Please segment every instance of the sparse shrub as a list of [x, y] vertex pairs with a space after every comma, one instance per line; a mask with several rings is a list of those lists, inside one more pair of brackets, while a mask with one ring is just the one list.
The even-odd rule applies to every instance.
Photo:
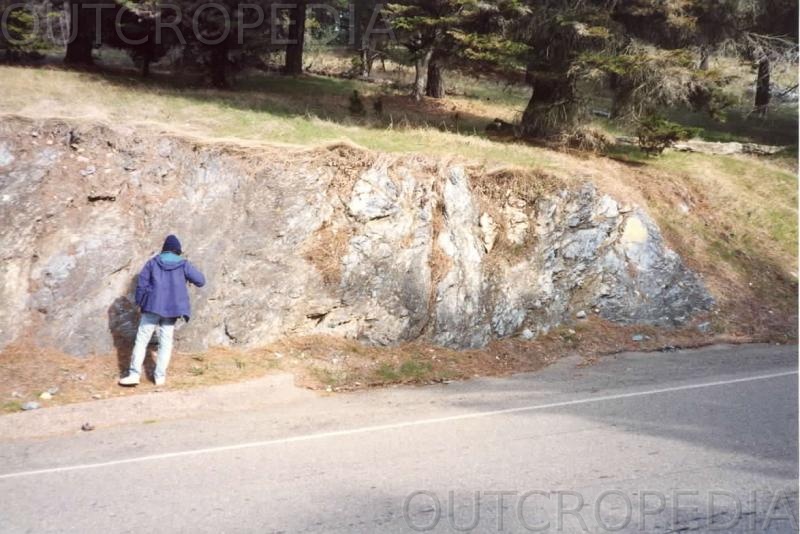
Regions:
[[428, 362], [421, 362], [412, 360], [408, 360], [400, 366], [399, 371], [402, 376], [408, 379], [414, 379], [418, 380], [423, 378], [426, 375], [432, 371], [432, 365]]
[[693, 128], [685, 127], [679, 124], [668, 121], [660, 116], [652, 115], [641, 120], [638, 127], [637, 132], [638, 142], [641, 149], [645, 152], [651, 155], [656, 155], [660, 154], [667, 148], [671, 146], [676, 142], [688, 139], [696, 135], [697, 130]]
[[357, 90], [354, 90], [349, 100], [349, 110], [351, 114], [360, 116], [365, 114], [365, 107], [363, 102]]
[[5, 402], [0, 407], [0, 413], [8, 413], [13, 412], [22, 411], [22, 404], [17, 401], [9, 401]]
[[615, 143], [615, 138], [601, 129], [591, 127], [581, 127], [564, 136], [563, 141], [564, 145], [579, 150], [591, 152], [602, 152]]
[[386, 362], [382, 362], [376, 372], [375, 371], [376, 376], [380, 381], [389, 382], [396, 382], [401, 378], [399, 373], [395, 369], [393, 366]]

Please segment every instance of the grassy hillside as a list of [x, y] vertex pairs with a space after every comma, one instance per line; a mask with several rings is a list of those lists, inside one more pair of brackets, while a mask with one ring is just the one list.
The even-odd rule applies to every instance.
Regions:
[[[404, 96], [364, 82], [311, 76], [295, 79], [276, 76], [255, 75], [241, 81], [235, 91], [184, 88], [180, 84], [157, 77], [147, 83], [130, 74], [96, 74], [0, 66], [0, 90], [3, 94], [0, 111], [38, 117], [55, 116], [133, 124], [154, 124], [160, 128], [208, 138], [225, 138], [305, 145], [344, 139], [372, 149], [395, 152], [419, 152], [485, 157], [493, 160], [523, 165], [538, 164], [548, 159], [545, 151], [524, 145], [487, 142], [482, 133], [487, 123], [496, 117], [512, 121], [516, 112], [511, 106], [466, 98], [457, 98], [439, 103], [430, 101], [417, 105]], [[348, 98], [356, 88], [364, 97], [368, 115], [363, 118], [352, 117], [348, 110]], [[383, 117], [376, 117], [372, 105], [380, 95], [385, 103]]]

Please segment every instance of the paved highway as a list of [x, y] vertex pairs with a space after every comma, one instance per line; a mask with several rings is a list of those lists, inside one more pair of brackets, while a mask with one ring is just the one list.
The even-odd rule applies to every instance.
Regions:
[[[797, 532], [798, 480], [797, 347], [754, 345], [648, 354], [619, 354], [585, 367], [570, 357], [538, 373], [425, 387], [404, 387], [329, 396], [305, 394], [254, 409], [218, 411], [214, 402], [179, 419], [100, 426], [93, 432], [30, 436], [25, 431], [27, 413], [10, 416], [20, 430], [0, 434], [0, 532], [450, 532], [463, 531], [486, 532]], [[168, 416], [170, 394], [154, 394], [150, 402], [164, 401], [163, 412]]]

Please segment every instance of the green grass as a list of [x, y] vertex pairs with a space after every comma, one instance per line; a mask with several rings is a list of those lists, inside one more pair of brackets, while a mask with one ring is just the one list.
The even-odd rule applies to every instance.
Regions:
[[310, 76], [292, 77], [254, 73], [236, 81], [236, 91], [267, 91], [271, 93], [289, 95], [295, 97], [299, 95], [312, 96], [327, 95], [350, 96], [355, 89], [361, 92], [375, 92], [375, 86], [362, 81], [318, 76]]
[[397, 371], [394, 366], [387, 362], [382, 362], [379, 366], [375, 372], [375, 375], [379, 381], [390, 382], [396, 382], [400, 380], [401, 376]]
[[0, 413], [11, 413], [15, 412], [22, 411], [22, 403], [17, 401], [5, 401], [0, 407]]
[[406, 379], [418, 380], [430, 374], [433, 368], [430, 362], [413, 360], [409, 360], [400, 365], [399, 374]]
[[491, 102], [510, 107], [521, 113], [526, 106], [530, 97], [530, 89], [524, 86], [494, 82], [490, 80], [470, 78], [454, 72], [446, 72], [446, 86], [448, 90], [457, 95], [461, 95], [465, 98], [475, 100]]
[[604, 150], [605, 155], [613, 159], [626, 163], [636, 165], [645, 165], [656, 160], [657, 158], [647, 154], [637, 146], [631, 145], [623, 145], [612, 145]]
[[724, 112], [722, 120], [716, 120], [703, 113], [693, 113], [687, 110], [679, 109], [670, 110], [666, 115], [668, 119], [686, 126], [694, 127], [700, 130], [699, 137], [705, 140], [721, 142], [748, 142], [784, 146], [796, 146], [798, 141], [798, 108], [796, 104], [788, 104], [774, 103], [765, 119], [750, 116], [747, 108], [731, 109]]
[[[715, 119], [704, 113], [700, 113], [679, 107], [662, 110], [664, 117], [673, 122], [696, 129], [698, 139], [716, 142], [733, 142], [752, 143], [796, 147], [798, 142], [798, 108], [796, 104], [787, 104], [775, 103], [771, 108], [767, 118], [763, 119], [748, 115], [748, 108], [735, 108], [724, 112], [721, 119]], [[593, 117], [592, 124], [614, 135], [636, 136], [636, 124], [623, 124], [599, 117]]]
[[[350, 117], [347, 108], [347, 94], [361, 82], [316, 77], [288, 78], [260, 75], [240, 83], [244, 89], [229, 91], [175, 87], [162, 78], [146, 82], [130, 75], [81, 73], [68, 71], [0, 66], [0, 91], [5, 96], [0, 103], [0, 112], [37, 116], [103, 120], [113, 123], [154, 124], [167, 129], [179, 124], [181, 132], [211, 138], [228, 138], [300, 145], [311, 145], [346, 139], [370, 149], [389, 152], [420, 152], [433, 155], [461, 155], [472, 160], [532, 166], [547, 166], [554, 163], [549, 151], [519, 143], [495, 142], [483, 137], [482, 128], [466, 126], [462, 120], [460, 132], [439, 130], [441, 125], [423, 113], [417, 113], [404, 108], [396, 113], [390, 108], [380, 121], [370, 118], [363, 120]], [[488, 112], [485, 118], [473, 117], [472, 121], [482, 125], [491, 121], [495, 114]], [[455, 125], [446, 125], [454, 131]]]
[[330, 370], [316, 366], [311, 368], [311, 372], [316, 379], [320, 382], [325, 385], [336, 385], [336, 380], [334, 374]]
[[757, 266], [766, 263], [784, 266], [790, 273], [796, 268], [798, 248], [797, 177], [794, 171], [780, 165], [776, 161], [730, 156], [717, 156], [671, 152], [652, 160], [649, 165], [673, 173], [682, 173], [712, 200], [718, 208], [714, 213], [715, 225], [703, 224], [698, 220], [686, 227], [688, 220], [676, 213], [663, 210], [659, 213], [659, 223], [670, 227], [680, 235], [699, 235], [708, 244], [716, 259], [724, 262], [748, 277]]
[[[452, 75], [454, 86], [463, 85], [465, 97], [450, 98], [434, 115], [402, 98], [386, 108], [383, 117], [374, 116], [371, 105], [378, 95], [388, 92], [398, 98], [402, 93], [361, 81], [316, 76], [286, 77], [259, 73], [240, 77], [235, 90], [222, 91], [189, 87], [186, 77], [157, 76], [147, 82], [130, 73], [116, 71], [108, 73], [81, 73], [57, 69], [37, 69], [3, 66], [0, 70], [1, 112], [38, 116], [52, 116], [97, 119], [115, 123], [145, 123], [167, 128], [179, 127], [182, 132], [210, 138], [227, 138], [299, 145], [311, 145], [347, 139], [366, 148], [387, 152], [422, 153], [439, 156], [458, 155], [474, 161], [558, 169], [564, 162], [551, 151], [518, 142], [498, 142], [486, 138], [482, 129], [497, 116], [511, 119], [523, 110], [528, 95], [524, 86], [508, 88], [489, 82]], [[347, 110], [348, 98], [355, 88], [363, 94], [368, 114], [366, 118], [353, 118]], [[626, 147], [614, 147], [609, 155], [627, 162], [648, 162], [647, 158]], [[788, 109], [781, 109], [777, 136], [785, 139], [796, 120]], [[593, 124], [615, 134], [630, 134], [629, 127], [597, 118]], [[725, 123], [741, 132], [758, 131], [771, 126], [751, 121], [745, 124]], [[704, 137], [722, 139], [716, 124], [706, 123]], [[457, 121], [450, 105], [456, 106], [460, 117]]]
[[377, 381], [390, 383], [401, 382], [423, 382], [432, 380], [436, 378], [441, 378], [439, 373], [435, 372], [430, 362], [417, 359], [408, 359], [398, 366], [393, 365], [387, 362], [382, 362], [375, 371], [374, 374]]

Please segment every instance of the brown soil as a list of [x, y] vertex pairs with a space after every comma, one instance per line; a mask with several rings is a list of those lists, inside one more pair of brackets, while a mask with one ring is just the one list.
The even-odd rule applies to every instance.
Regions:
[[[745, 337], [700, 334], [695, 327], [661, 331], [652, 327], [614, 325], [595, 317], [559, 328], [532, 341], [510, 338], [494, 341], [483, 349], [458, 351], [416, 342], [389, 347], [366, 346], [355, 340], [321, 336], [288, 338], [259, 349], [239, 350], [216, 348], [200, 353], [177, 353], [172, 357], [168, 389], [184, 389], [251, 379], [273, 372], [292, 372], [297, 386], [330, 391], [344, 391], [396, 384], [423, 384], [483, 376], [501, 376], [519, 372], [536, 371], [565, 356], [580, 355], [587, 366], [603, 355], [632, 350], [651, 351], [702, 346], [713, 343], [732, 343], [764, 340]], [[80, 358], [49, 350], [16, 344], [0, 353], [0, 412], [17, 412], [25, 401], [34, 400], [44, 407], [103, 398], [141, 394], [160, 390], [147, 379], [137, 388], [124, 388], [115, 384], [120, 374], [117, 358], [109, 354]], [[41, 393], [55, 387], [58, 391], [51, 400], [38, 399]], [[149, 355], [144, 366], [151, 371], [153, 363]], [[632, 341], [634, 334], [646, 336], [643, 341]]]

